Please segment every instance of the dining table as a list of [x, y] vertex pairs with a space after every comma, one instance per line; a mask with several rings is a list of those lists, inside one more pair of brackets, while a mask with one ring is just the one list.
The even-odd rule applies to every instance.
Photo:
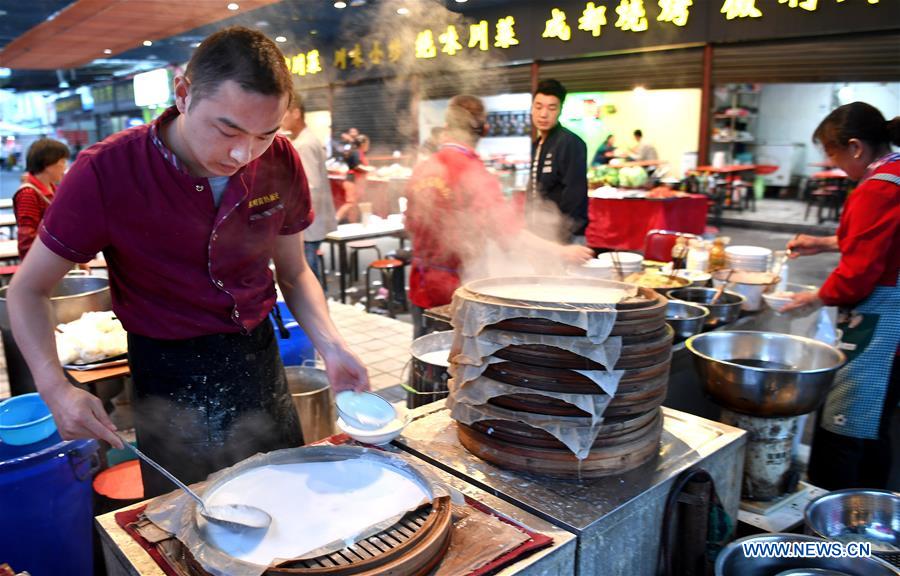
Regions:
[[341, 303], [346, 303], [347, 283], [349, 266], [347, 251], [347, 243], [355, 241], [372, 239], [391, 236], [400, 238], [402, 244], [405, 237], [405, 228], [402, 214], [391, 214], [386, 218], [380, 218], [374, 215], [370, 217], [366, 223], [355, 223], [339, 225], [336, 230], [328, 233], [323, 240], [338, 248], [338, 271]]

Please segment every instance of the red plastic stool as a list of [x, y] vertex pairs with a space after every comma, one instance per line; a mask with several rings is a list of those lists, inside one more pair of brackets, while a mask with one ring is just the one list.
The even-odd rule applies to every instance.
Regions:
[[377, 270], [381, 272], [382, 278], [382, 286], [388, 290], [388, 299], [387, 301], [388, 313], [391, 318], [395, 317], [393, 309], [394, 302], [393, 285], [393, 275], [398, 270], [402, 274], [404, 270], [404, 264], [402, 260], [391, 258], [377, 260], [371, 263], [366, 271], [365, 285], [366, 295], [366, 312], [369, 312], [371, 307], [371, 297], [370, 276], [371, 270]]

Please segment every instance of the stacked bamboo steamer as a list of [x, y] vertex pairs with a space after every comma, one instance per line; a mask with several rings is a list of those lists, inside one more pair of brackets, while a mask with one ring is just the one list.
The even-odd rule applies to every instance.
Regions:
[[[607, 368], [590, 359], [557, 347], [534, 344], [511, 345], [496, 351], [493, 356], [503, 362], [489, 364], [483, 375], [491, 380], [516, 387], [517, 393], [497, 396], [488, 400], [483, 412], [499, 416], [468, 423], [457, 421], [458, 436], [462, 445], [472, 453], [503, 468], [564, 478], [592, 478], [618, 474], [642, 465], [656, 456], [662, 431], [663, 417], [660, 407], [666, 395], [673, 334], [665, 322], [667, 299], [649, 288], [633, 287], [637, 294], [615, 304], [616, 317], [608, 338], [621, 337], [621, 353], [612, 368], [623, 372], [616, 391], [603, 413], [603, 421], [586, 457], [580, 459], [559, 439], [544, 429], [528, 424], [531, 416], [550, 417], [569, 426], [592, 427], [591, 416], [574, 405], [545, 393], [588, 395], [605, 394], [597, 384], [576, 370], [603, 370]], [[509, 332], [588, 338], [584, 328], [535, 316], [534, 311], [517, 318], [513, 309], [523, 309], [521, 299], [505, 307], [501, 300], [493, 299], [491, 305], [498, 307], [506, 318], [487, 328]], [[465, 300], [482, 301], [481, 294], [471, 284], [457, 291], [454, 313]], [[608, 281], [579, 278], [578, 283], [598, 282], [598, 287], [611, 285]], [[459, 332], [461, 320], [454, 315], [454, 327]], [[560, 302], [560, 309], [571, 308], [572, 303]], [[582, 311], [586, 314], [609, 312]]]

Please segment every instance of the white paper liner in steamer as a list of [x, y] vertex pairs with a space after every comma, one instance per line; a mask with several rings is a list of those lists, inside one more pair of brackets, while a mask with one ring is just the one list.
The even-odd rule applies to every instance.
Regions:
[[499, 396], [522, 394], [540, 396], [557, 399], [573, 405], [591, 415], [591, 425], [602, 423], [605, 410], [614, 396], [607, 394], [574, 394], [532, 389], [499, 382], [490, 378], [482, 376], [474, 380], [459, 385], [457, 379], [453, 378], [448, 381], [450, 393], [455, 402], [474, 406], [487, 404], [489, 400]]
[[514, 332], [487, 328], [475, 337], [466, 336], [455, 330], [451, 359], [456, 363], [477, 365], [485, 358], [506, 347], [516, 345], [544, 345], [568, 351], [591, 360], [611, 370], [619, 360], [622, 347], [622, 338], [618, 336], [607, 337], [603, 342], [595, 343], [584, 337], [562, 336]]
[[[617, 311], [615, 306], [617, 302], [576, 304], [561, 302], [547, 303], [499, 298], [473, 292], [464, 286], [455, 291], [451, 305], [451, 325], [464, 336], [474, 337], [480, 334], [486, 327], [502, 321], [517, 318], [542, 319], [580, 328], [585, 331], [589, 340], [596, 344], [604, 342], [608, 337], [615, 323]], [[585, 281], [598, 287], [609, 286], [621, 291], [623, 299], [638, 294], [637, 287], [621, 283], [590, 279], [565, 277], [566, 281]], [[534, 282], [540, 282], [543, 277], [534, 277]]]
[[446, 401], [446, 405], [450, 410], [450, 417], [455, 420], [464, 424], [469, 425], [486, 420], [502, 420], [520, 422], [544, 430], [559, 440], [580, 460], [584, 460], [588, 456], [602, 425], [602, 420], [592, 424], [590, 418], [565, 417], [517, 412], [488, 404], [472, 405], [459, 402], [451, 394]]
[[[428, 470], [419, 466], [403, 455], [389, 454], [379, 450], [347, 446], [311, 446], [299, 448], [290, 448], [253, 456], [230, 467], [210, 475], [206, 481], [191, 486], [202, 497], [244, 472], [260, 467], [303, 462], [325, 462], [355, 459], [367, 460], [382, 466], [386, 466], [418, 483], [431, 498], [424, 500], [421, 504], [449, 494], [445, 486]], [[148, 518], [162, 529], [175, 535], [207, 572], [217, 576], [261, 576], [270, 566], [246, 562], [233, 557], [211, 544], [206, 537], [206, 521], [199, 515], [195, 501], [179, 489], [152, 501], [145, 513]], [[365, 529], [352, 537], [330, 543], [305, 553], [293, 559], [312, 558], [335, 552], [386, 529], [397, 523], [409, 510], [405, 510]], [[285, 560], [273, 559], [273, 564]]]

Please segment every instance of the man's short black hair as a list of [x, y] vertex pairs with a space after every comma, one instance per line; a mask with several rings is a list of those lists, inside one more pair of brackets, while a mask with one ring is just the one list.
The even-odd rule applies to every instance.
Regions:
[[636, 129], [633, 133], [634, 137], [638, 138], [638, 139], [642, 138], [643, 135], [641, 130], [640, 129]]
[[563, 85], [556, 79], [548, 79], [540, 82], [537, 87], [533, 96], [540, 94], [549, 95], [557, 97], [562, 105], [567, 95], [567, 91]]
[[43, 172], [46, 168], [55, 164], [64, 158], [68, 158], [70, 154], [69, 148], [62, 142], [49, 138], [41, 138], [33, 143], [28, 150], [26, 158], [26, 171], [33, 175]]
[[192, 106], [202, 99], [215, 93], [221, 84], [229, 80], [236, 82], [242, 89], [267, 96], [281, 96], [286, 94], [290, 97], [293, 91], [293, 80], [282, 53], [273, 41], [259, 31], [239, 26], [233, 26], [217, 31], [203, 40], [192, 56], [185, 71], [185, 75], [191, 86]]

